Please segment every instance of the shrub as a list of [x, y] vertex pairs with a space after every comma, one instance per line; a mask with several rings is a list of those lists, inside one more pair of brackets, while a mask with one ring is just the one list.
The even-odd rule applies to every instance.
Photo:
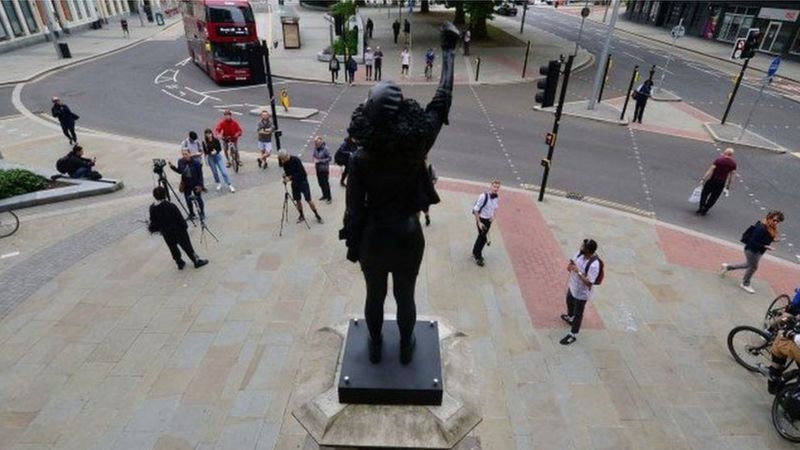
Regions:
[[46, 188], [49, 181], [45, 178], [27, 170], [19, 169], [10, 169], [8, 170], [0, 170], [0, 199], [3, 199], [18, 195], [24, 194], [41, 190]]
[[354, 30], [347, 33], [346, 40], [341, 37], [337, 37], [334, 43], [334, 48], [335, 54], [340, 55], [345, 55], [345, 41], [350, 55], [354, 55], [357, 53], [358, 37], [357, 31]]

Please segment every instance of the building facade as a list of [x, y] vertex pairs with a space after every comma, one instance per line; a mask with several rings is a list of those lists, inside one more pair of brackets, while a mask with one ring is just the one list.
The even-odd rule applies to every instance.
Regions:
[[764, 33], [758, 51], [800, 61], [800, 1], [772, 1], [768, 0], [732, 1], [678, 1], [632, 0], [627, 2], [626, 16], [629, 20], [669, 29], [678, 24], [682, 18], [687, 35], [728, 43], [733, 43], [737, 38], [746, 36], [748, 29], [757, 27]]
[[57, 33], [68, 33], [104, 23], [111, 19], [125, 16], [138, 10], [139, 6], [157, 11], [175, 6], [176, 0], [0, 0], [0, 53], [24, 46], [45, 41], [48, 31], [48, 24], [51, 20], [53, 28]]

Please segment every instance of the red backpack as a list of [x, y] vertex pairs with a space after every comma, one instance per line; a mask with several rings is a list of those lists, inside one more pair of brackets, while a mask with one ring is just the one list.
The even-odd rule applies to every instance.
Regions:
[[586, 264], [584, 272], [588, 277], [588, 271], [591, 265], [594, 261], [598, 261], [599, 265], [599, 271], [597, 276], [593, 284], [596, 285], [601, 285], [603, 281], [604, 277], [604, 263], [602, 259], [595, 255], [595, 256], [591, 257]]

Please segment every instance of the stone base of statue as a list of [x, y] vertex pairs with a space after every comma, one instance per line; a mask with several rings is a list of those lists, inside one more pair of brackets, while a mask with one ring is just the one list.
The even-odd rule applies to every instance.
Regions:
[[[413, 361], [407, 366], [400, 365], [396, 321], [384, 321], [384, 337], [383, 360], [375, 366], [368, 361], [366, 323], [361, 319], [333, 328], [324, 328], [317, 331], [308, 347], [295, 396], [295, 404], [302, 404], [293, 411], [293, 415], [311, 436], [303, 449], [373, 448], [480, 449], [477, 439], [464, 439], [481, 420], [473, 360], [464, 335], [435, 319], [419, 317], [415, 330], [416, 344]], [[360, 404], [340, 402], [340, 394], [344, 393], [346, 398], [366, 399], [368, 392], [394, 401], [404, 396], [430, 400], [440, 396], [440, 405], [402, 404]], [[416, 367], [424, 372], [419, 374], [390, 375], [388, 371]], [[440, 356], [441, 364], [433, 368], [423, 368], [435, 356]], [[432, 336], [438, 336], [436, 353], [428, 345]], [[349, 358], [363, 357], [363, 364]], [[378, 366], [387, 365], [385, 373]]]

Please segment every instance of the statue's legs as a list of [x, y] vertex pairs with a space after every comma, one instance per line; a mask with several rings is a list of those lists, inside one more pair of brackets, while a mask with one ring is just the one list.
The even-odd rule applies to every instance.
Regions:
[[393, 289], [394, 295], [397, 305], [397, 320], [401, 338], [401, 346], [405, 346], [410, 345], [416, 320], [416, 314], [415, 299], [414, 295], [415, 291], [416, 272], [405, 271], [403, 272], [393, 272]]
[[366, 283], [366, 292], [365, 317], [372, 342], [381, 342], [383, 318], [384, 303], [387, 292], [387, 288], [388, 272], [381, 270], [364, 270], [364, 275]]

